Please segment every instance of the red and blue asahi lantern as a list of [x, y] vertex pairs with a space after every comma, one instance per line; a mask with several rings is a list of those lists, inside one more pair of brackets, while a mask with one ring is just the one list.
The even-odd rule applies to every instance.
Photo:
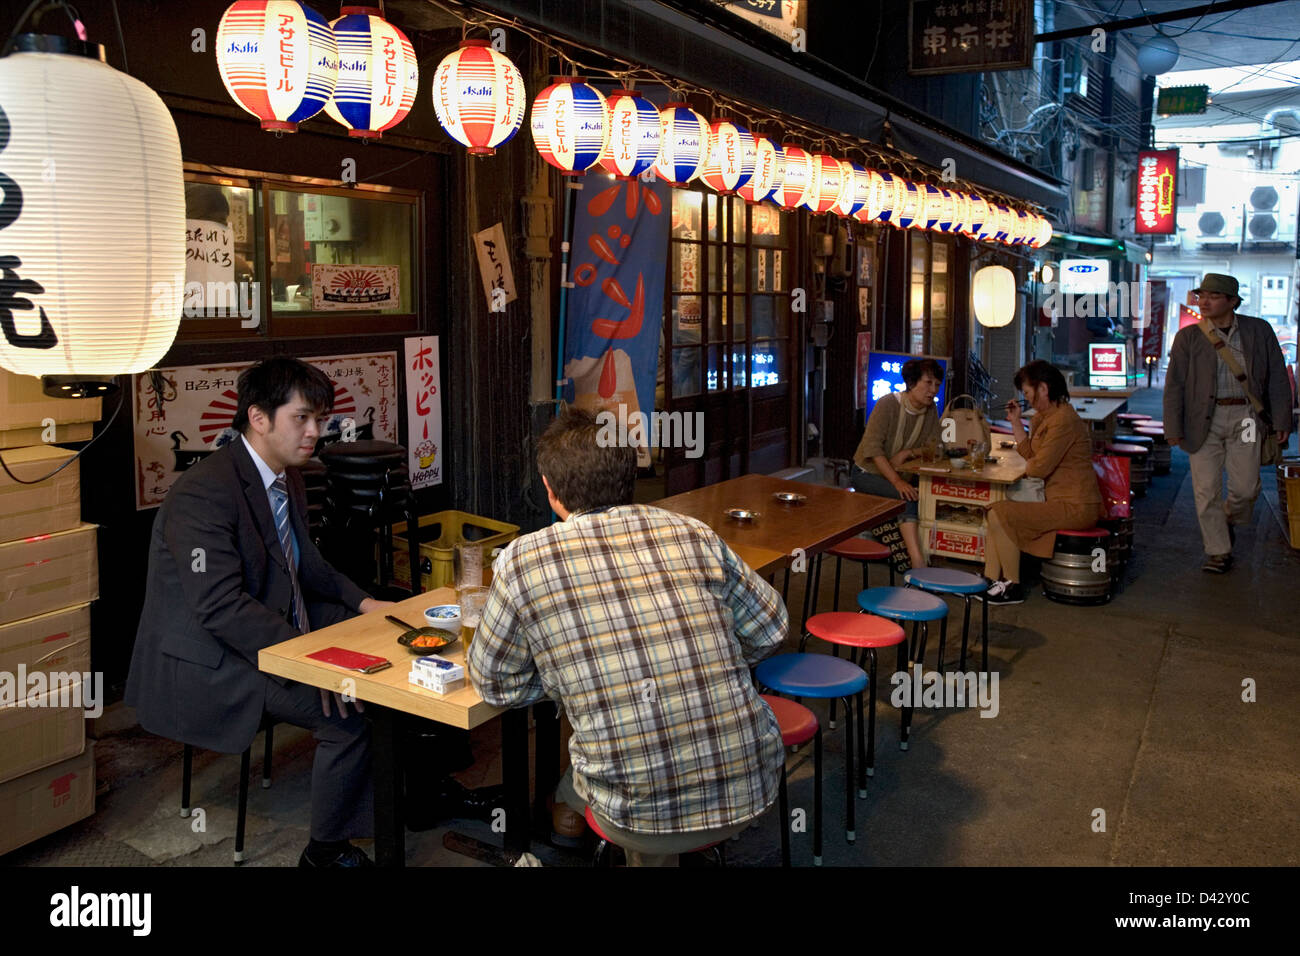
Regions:
[[970, 210], [970, 196], [961, 190], [951, 190], [953, 201], [953, 216], [951, 225], [948, 231], [954, 234], [960, 234], [965, 233]]
[[721, 120], [711, 123], [709, 152], [702, 178], [706, 185], [722, 195], [733, 194], [753, 176], [756, 151], [752, 134], [746, 129], [726, 120]]
[[1049, 220], [1041, 216], [1035, 216], [1036, 221], [1034, 228], [1034, 234], [1029, 244], [1034, 248], [1041, 248], [1051, 241], [1053, 234], [1053, 229]]
[[784, 156], [781, 147], [765, 136], [754, 135], [755, 157], [754, 172], [749, 181], [737, 190], [737, 194], [748, 203], [758, 203], [772, 197], [784, 179]]
[[969, 213], [963, 231], [969, 236], [977, 240], [985, 239], [984, 231], [989, 215], [989, 206], [986, 200], [979, 194], [970, 194]]
[[915, 183], [901, 178], [902, 194], [900, 203], [893, 223], [900, 228], [905, 229], [920, 225], [919, 221], [923, 213], [923, 189]]
[[813, 158], [813, 172], [803, 205], [813, 213], [827, 213], [832, 209], [839, 197], [843, 181], [843, 172], [839, 160], [826, 154], [816, 154]]
[[878, 219], [879, 215], [879, 198], [881, 194], [881, 179], [878, 171], [871, 169], [864, 169], [861, 178], [865, 192], [863, 204], [854, 212], [853, 218], [862, 223], [869, 223]]
[[991, 211], [992, 229], [989, 236], [994, 241], [1009, 244], [1009, 232], [1012, 224], [1013, 214], [1008, 206], [1001, 204], [991, 204]]
[[332, 97], [325, 107], [327, 114], [349, 130], [349, 137], [376, 139], [403, 120], [413, 106], [418, 86], [418, 65], [412, 46], [403, 32], [384, 19], [377, 8], [362, 6], [343, 6], [341, 17], [331, 23], [338, 47], [339, 65], [338, 80]]
[[948, 232], [952, 224], [953, 206], [952, 195], [948, 190], [933, 184], [924, 184], [920, 187], [924, 190], [924, 203], [923, 224], [926, 229], [935, 231]]
[[567, 175], [581, 175], [600, 160], [604, 150], [607, 136], [607, 106], [604, 96], [592, 86], [576, 78], [559, 78], [540, 93], [533, 102], [530, 125], [536, 148], [544, 160]]
[[783, 177], [772, 198], [784, 210], [791, 211], [803, 204], [813, 172], [813, 156], [801, 148], [787, 143], [782, 145], [783, 159]]
[[682, 187], [700, 176], [707, 160], [709, 143], [709, 127], [706, 119], [683, 102], [670, 102], [660, 112], [660, 151], [653, 168], [657, 176], [675, 187]]
[[606, 171], [624, 180], [639, 176], [653, 166], [659, 154], [661, 139], [661, 123], [658, 109], [638, 93], [627, 90], [615, 90], [607, 99], [607, 138], [600, 164]]
[[842, 159], [841, 164], [843, 180], [840, 194], [833, 208], [836, 214], [845, 218], [855, 217], [860, 210], [865, 207], [871, 185], [868, 172], [863, 166]]
[[517, 133], [523, 123], [526, 95], [522, 75], [509, 59], [495, 50], [484, 39], [468, 39], [439, 63], [434, 75], [431, 92], [436, 115], [440, 124], [451, 137], [466, 147], [471, 155], [490, 156]]
[[902, 202], [904, 193], [902, 180], [894, 174], [886, 171], [875, 171], [874, 189], [865, 209], [866, 221], [879, 221], [894, 225]]
[[216, 38], [216, 52], [219, 72], [228, 92], [239, 106], [259, 119], [263, 130], [295, 132], [298, 124], [314, 116], [326, 106], [334, 92], [338, 74], [338, 54], [335, 35], [321, 14], [293, 0], [236, 0], [221, 17]]

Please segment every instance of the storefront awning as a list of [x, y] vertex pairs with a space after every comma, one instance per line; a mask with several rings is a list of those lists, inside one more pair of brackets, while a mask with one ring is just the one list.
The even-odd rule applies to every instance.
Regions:
[[1062, 258], [1073, 256], [1083, 258], [1108, 258], [1143, 265], [1150, 265], [1152, 258], [1147, 248], [1135, 242], [1106, 237], [1100, 237], [1077, 234], [1057, 233], [1047, 245], [1041, 249], [1044, 253]]

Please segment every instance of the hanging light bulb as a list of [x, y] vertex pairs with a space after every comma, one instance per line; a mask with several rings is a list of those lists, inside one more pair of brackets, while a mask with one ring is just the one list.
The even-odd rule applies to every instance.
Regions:
[[498, 147], [512, 139], [522, 125], [526, 99], [526, 92], [521, 74], [509, 59], [492, 48], [486, 39], [467, 39], [439, 63], [434, 76], [431, 93], [437, 119], [447, 133], [467, 148], [471, 155], [492, 156]]
[[1180, 55], [1179, 47], [1174, 40], [1162, 34], [1157, 34], [1141, 44], [1137, 51], [1137, 62], [1143, 73], [1147, 75], [1158, 76], [1171, 71], [1178, 62]]
[[841, 217], [853, 218], [866, 204], [871, 184], [867, 170], [861, 165], [842, 160], [841, 165], [843, 181], [840, 194], [833, 208], [834, 212]]
[[999, 328], [1007, 325], [1014, 319], [1016, 303], [1016, 288], [1015, 277], [1011, 270], [999, 265], [990, 265], [977, 270], [972, 281], [972, 293], [975, 316], [980, 325], [992, 328]]
[[735, 191], [748, 203], [758, 203], [772, 197], [780, 186], [784, 178], [784, 156], [781, 147], [765, 136], [755, 135], [755, 161], [754, 172], [749, 181]]
[[539, 93], [532, 105], [530, 125], [536, 148], [544, 160], [568, 175], [580, 175], [598, 162], [604, 150], [607, 134], [607, 110], [605, 98], [595, 88], [576, 78], [566, 77], [559, 79]]
[[825, 213], [830, 211], [839, 197], [843, 179], [843, 172], [839, 160], [826, 154], [816, 154], [814, 158], [813, 173], [803, 205], [813, 213]]
[[712, 122], [710, 129], [710, 150], [702, 178], [706, 185], [723, 195], [730, 195], [747, 183], [753, 174], [756, 151], [752, 134], [746, 129], [726, 120]]
[[295, 0], [238, 0], [225, 11], [219, 23], [216, 41], [216, 59], [222, 80], [232, 98], [242, 108], [259, 119], [263, 130], [295, 133], [298, 124], [320, 112], [332, 96], [338, 77], [338, 53], [335, 35], [321, 14]]
[[0, 285], [0, 366], [18, 375], [47, 376], [46, 394], [80, 398], [109, 394], [115, 375], [145, 371], [159, 361], [172, 345], [182, 315], [186, 274], [186, 214], [181, 149], [176, 127], [165, 103], [146, 84], [105, 64], [102, 46], [55, 36], [27, 34], [15, 38], [13, 52], [0, 59], [0, 185], [0, 248], [5, 256]]
[[709, 136], [708, 124], [703, 117], [683, 102], [670, 102], [660, 112], [661, 134], [659, 154], [653, 167], [657, 176], [675, 187], [682, 187], [700, 176], [707, 160]]
[[798, 146], [782, 143], [783, 161], [783, 174], [782, 181], [773, 194], [774, 201], [786, 211], [794, 210], [803, 204], [813, 173], [813, 156]]
[[607, 98], [608, 120], [608, 133], [600, 164], [605, 170], [624, 180], [634, 178], [652, 167], [659, 154], [661, 138], [661, 123], [658, 109], [639, 93], [627, 90], [616, 90]]
[[338, 80], [331, 98], [324, 108], [327, 114], [349, 130], [349, 137], [376, 139], [403, 120], [413, 105], [418, 85], [418, 64], [411, 44], [404, 33], [383, 18], [377, 7], [342, 6], [341, 16], [331, 23], [339, 53]]

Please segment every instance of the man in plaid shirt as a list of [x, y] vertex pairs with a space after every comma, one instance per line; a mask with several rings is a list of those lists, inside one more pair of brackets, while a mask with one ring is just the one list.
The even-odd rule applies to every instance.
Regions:
[[571, 772], [558, 793], [579, 811], [585, 800], [603, 831], [628, 853], [629, 865], [673, 865], [676, 855], [735, 835], [768, 809], [776, 799], [784, 751], [776, 718], [754, 689], [748, 669], [780, 648], [788, 631], [788, 615], [778, 593], [751, 570], [704, 523], [660, 509], [631, 503], [636, 472], [636, 449], [612, 446], [591, 414], [571, 409], [554, 422], [539, 441], [538, 464], [553, 510], [564, 520], [512, 542], [499, 558], [483, 616], [467, 657], [470, 679], [485, 701], [499, 707], [518, 707], [549, 697], [559, 702], [572, 725]]

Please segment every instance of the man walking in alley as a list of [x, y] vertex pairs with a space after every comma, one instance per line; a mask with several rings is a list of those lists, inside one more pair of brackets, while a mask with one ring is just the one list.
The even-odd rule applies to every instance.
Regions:
[[[1202, 570], [1221, 574], [1231, 569], [1234, 526], [1248, 524], [1261, 487], [1260, 474], [1262, 452], [1269, 436], [1285, 446], [1291, 418], [1291, 393], [1281, 349], [1271, 326], [1260, 318], [1235, 313], [1241, 302], [1237, 278], [1208, 272], [1195, 293], [1199, 298], [1201, 322], [1183, 328], [1174, 339], [1164, 392], [1164, 419], [1167, 442], [1188, 452], [1195, 500], [1206, 559]], [[1227, 471], [1227, 498], [1222, 497], [1224, 467]]]

